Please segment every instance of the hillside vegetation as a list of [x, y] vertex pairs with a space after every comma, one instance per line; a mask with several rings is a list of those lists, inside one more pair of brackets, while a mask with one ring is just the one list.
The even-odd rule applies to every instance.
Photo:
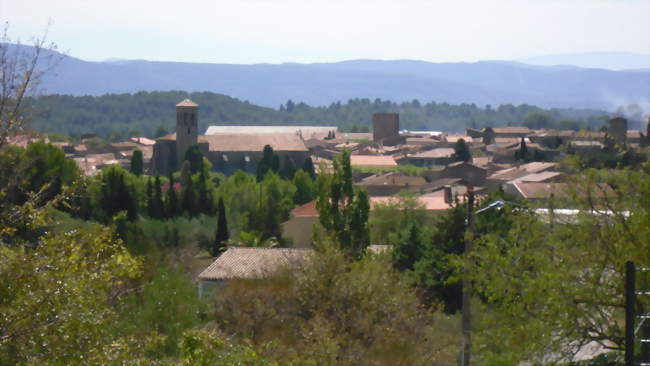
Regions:
[[346, 102], [335, 102], [326, 107], [314, 107], [301, 102], [287, 101], [276, 109], [259, 106], [224, 95], [209, 92], [191, 93], [180, 91], [162, 92], [140, 92], [133, 94], [110, 94], [99, 96], [78, 96], [56, 95], [42, 96], [34, 100], [36, 116], [30, 127], [40, 131], [75, 136], [88, 132], [96, 133], [102, 137], [118, 140], [127, 136], [140, 135], [152, 137], [175, 130], [175, 104], [188, 97], [200, 104], [199, 131], [204, 132], [208, 125], [219, 124], [237, 125], [242, 124], [334, 125], [346, 131], [370, 131], [373, 113], [388, 112], [400, 113], [401, 128], [412, 130], [429, 130], [460, 131], [468, 127], [502, 126], [528, 124], [534, 128], [550, 127], [572, 129], [588, 127], [596, 129], [606, 123], [606, 112], [593, 110], [561, 109], [546, 110], [532, 105], [516, 105], [506, 104], [493, 107], [489, 105], [482, 107], [472, 104], [451, 105], [446, 103], [412, 101], [399, 103], [386, 100], [352, 99]]

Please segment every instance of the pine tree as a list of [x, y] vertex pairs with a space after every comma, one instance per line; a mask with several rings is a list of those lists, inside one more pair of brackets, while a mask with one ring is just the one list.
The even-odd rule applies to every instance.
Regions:
[[215, 237], [215, 243], [213, 247], [212, 256], [218, 256], [219, 254], [227, 249], [227, 243], [229, 239], [229, 232], [227, 222], [226, 212], [224, 203], [222, 197], [220, 197], [218, 202], [217, 213], [217, 229]]
[[131, 160], [130, 170], [134, 175], [139, 176], [143, 173], [143, 154], [141, 150], [137, 149], [133, 152]]

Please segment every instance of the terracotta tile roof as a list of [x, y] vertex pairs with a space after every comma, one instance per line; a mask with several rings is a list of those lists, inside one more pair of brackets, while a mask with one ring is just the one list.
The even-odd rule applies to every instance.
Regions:
[[219, 134], [199, 136], [199, 142], [207, 142], [209, 145], [209, 150], [222, 152], [235, 151], [242, 151], [247, 152], [251, 151], [262, 152], [265, 145], [270, 145], [274, 151], [308, 151], [303, 141], [298, 135], [292, 134], [241, 134]]
[[416, 176], [410, 176], [403, 174], [393, 172], [379, 175], [373, 175], [362, 180], [357, 184], [360, 185], [368, 186], [375, 185], [399, 185], [422, 186], [428, 183], [424, 177]]
[[489, 157], [485, 156], [487, 157], [476, 157], [472, 158], [472, 164], [473, 164], [480, 167], [484, 167], [490, 163], [490, 157]]
[[522, 126], [510, 126], [506, 127], [500, 127], [492, 128], [493, 132], [496, 134], [511, 134], [515, 133], [520, 134], [529, 134], [532, 132], [528, 127]]
[[532, 163], [525, 164], [518, 167], [513, 167], [495, 172], [495, 173], [488, 177], [488, 179], [493, 180], [509, 181], [531, 174], [540, 172], [554, 168], [558, 164], [547, 162], [530, 162]]
[[[551, 193], [556, 197], [568, 197], [571, 193], [571, 185], [564, 183], [536, 183], [520, 182], [514, 184], [515, 187], [524, 198], [529, 199], [541, 199], [550, 198]], [[614, 194], [612, 189], [608, 184], [600, 183], [598, 185], [600, 189], [594, 189], [591, 193], [597, 197], [601, 197], [605, 194]], [[581, 190], [577, 193], [581, 195], [586, 193], [586, 191], [582, 190], [583, 187], [577, 187]]]
[[303, 265], [309, 258], [313, 251], [306, 249], [284, 248], [263, 248], [241, 247], [231, 247], [223, 253], [209, 266], [199, 274], [198, 278], [204, 280], [250, 279], [260, 279], [268, 276], [284, 267], [295, 267]]
[[297, 126], [261, 125], [250, 125], [243, 124], [239, 125], [213, 125], [208, 127], [204, 135], [225, 134], [296, 134], [300, 135], [305, 139], [314, 138], [321, 139], [327, 136], [329, 132], [333, 131], [338, 134], [338, 127], [334, 126]]
[[437, 148], [430, 150], [426, 151], [413, 155], [409, 156], [409, 158], [421, 159], [432, 158], [450, 158], [454, 153], [456, 151], [452, 148]]
[[316, 208], [316, 201], [311, 201], [301, 206], [297, 207], [290, 211], [290, 216], [293, 217], [317, 217], [319, 216], [318, 212]]
[[546, 172], [535, 173], [526, 175], [509, 182], [509, 183], [528, 182], [547, 182], [553, 179], [560, 177], [563, 173], [557, 172], [546, 171]]
[[171, 133], [171, 134], [157, 138], [156, 140], [168, 140], [175, 141], [176, 139], [176, 133]]
[[146, 137], [132, 137], [129, 139], [133, 142], [140, 144], [140, 145], [151, 146], [155, 144], [155, 140], [150, 139]]
[[[445, 202], [444, 193], [440, 191], [435, 192], [417, 197], [417, 201], [428, 211], [438, 211], [447, 210], [453, 207], [452, 205]], [[370, 197], [371, 204], [371, 208], [379, 204], [395, 204], [399, 202], [398, 198], [387, 196], [389, 197], [382, 196], [384, 197]]]
[[179, 107], [198, 107], [198, 104], [187, 98], [177, 104], [176, 106]]
[[446, 136], [445, 137], [446, 141], [451, 143], [455, 143], [462, 139], [467, 143], [471, 143], [473, 141], [472, 137], [465, 135], [448, 135]]
[[350, 160], [351, 166], [386, 166], [384, 167], [396, 166], [397, 164], [395, 160], [392, 156], [383, 156], [361, 155], [351, 155]]

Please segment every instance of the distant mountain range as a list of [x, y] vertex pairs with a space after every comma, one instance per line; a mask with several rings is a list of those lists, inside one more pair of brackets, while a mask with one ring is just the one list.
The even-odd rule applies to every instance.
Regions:
[[593, 52], [587, 53], [560, 54], [541, 56], [518, 60], [521, 62], [534, 65], [545, 66], [570, 65], [574, 67], [593, 68], [616, 70], [641, 70], [650, 71], [650, 54], [641, 54], [621, 52]]
[[131, 93], [141, 91], [181, 90], [186, 91], [209, 91], [225, 94], [257, 104], [276, 108], [289, 99], [313, 105], [324, 105], [353, 98], [378, 98], [399, 102], [412, 100], [446, 102], [451, 104], [474, 103], [481, 106], [488, 104], [533, 104], [541, 107], [582, 108], [613, 110], [622, 105], [636, 103], [647, 105], [650, 100], [650, 70], [619, 71], [583, 68], [572, 66], [543, 66], [507, 61], [486, 61], [471, 63], [436, 63], [408, 60], [383, 61], [371, 60], [358, 60], [330, 63], [300, 64], [295, 63], [250, 65], [162, 62], [135, 60], [117, 60], [101, 62], [91, 62], [66, 56], [54, 69], [46, 75], [41, 86], [46, 94], [97, 95], [109, 93]]

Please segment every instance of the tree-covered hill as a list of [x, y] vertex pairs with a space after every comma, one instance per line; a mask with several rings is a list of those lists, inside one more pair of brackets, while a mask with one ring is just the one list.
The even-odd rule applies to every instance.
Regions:
[[480, 107], [473, 104], [452, 105], [444, 103], [414, 101], [397, 103], [385, 100], [353, 99], [343, 103], [337, 102], [325, 107], [313, 107], [301, 102], [288, 101], [276, 109], [259, 106], [224, 95], [210, 92], [192, 93], [182, 91], [142, 92], [132, 94], [108, 94], [96, 97], [90, 96], [45, 95], [34, 99], [35, 116], [30, 127], [43, 132], [58, 133], [73, 136], [93, 132], [103, 137], [118, 139], [131, 135], [141, 135], [153, 137], [165, 131], [172, 132], [175, 125], [175, 104], [185, 98], [190, 98], [200, 104], [199, 125], [201, 133], [210, 125], [223, 124], [258, 124], [298, 124], [333, 125], [345, 130], [371, 128], [372, 113], [385, 112], [400, 112], [401, 128], [412, 130], [429, 130], [460, 131], [467, 127], [518, 125], [525, 123], [534, 123], [535, 128], [545, 127], [576, 128], [586, 127], [599, 128], [606, 120], [606, 112], [593, 110], [561, 109], [546, 110], [530, 105], [506, 105]]

